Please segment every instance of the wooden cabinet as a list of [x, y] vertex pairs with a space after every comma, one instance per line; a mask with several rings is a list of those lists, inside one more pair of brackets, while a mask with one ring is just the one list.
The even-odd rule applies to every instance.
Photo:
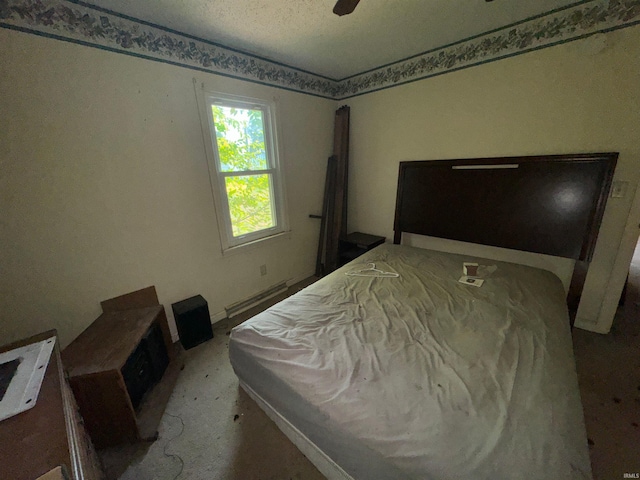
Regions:
[[[72, 393], [64, 377], [59, 349], [57, 343], [49, 361], [35, 407], [0, 422], [0, 478], [16, 480], [32, 480], [48, 474], [51, 479], [56, 475], [74, 479], [98, 480], [103, 478], [101, 466], [90, 439], [85, 430]], [[1, 348], [0, 353], [43, 340], [55, 335], [56, 331], [50, 331]]]
[[175, 354], [163, 306], [158, 304], [154, 287], [143, 290], [102, 302], [103, 314], [63, 351], [63, 360], [69, 375], [69, 381], [78, 403], [88, 431], [97, 449], [140, 440], [154, 440], [157, 435], [157, 429], [167, 401], [177, 378], [178, 369], [172, 360]]

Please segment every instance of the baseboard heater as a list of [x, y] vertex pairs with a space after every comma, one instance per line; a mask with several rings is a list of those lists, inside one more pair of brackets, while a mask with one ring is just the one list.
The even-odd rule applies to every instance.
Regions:
[[283, 281], [249, 298], [225, 307], [225, 311], [228, 318], [235, 316], [255, 306], [259, 303], [275, 296], [287, 290], [287, 284]]

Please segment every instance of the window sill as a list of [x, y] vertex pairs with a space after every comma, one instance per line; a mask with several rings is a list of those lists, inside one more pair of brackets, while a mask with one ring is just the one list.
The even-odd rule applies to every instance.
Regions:
[[286, 231], [282, 232], [266, 237], [252, 241], [239, 245], [227, 248], [222, 250], [223, 257], [231, 256], [253, 250], [259, 247], [265, 246], [265, 244], [278, 240], [291, 239], [291, 230]]

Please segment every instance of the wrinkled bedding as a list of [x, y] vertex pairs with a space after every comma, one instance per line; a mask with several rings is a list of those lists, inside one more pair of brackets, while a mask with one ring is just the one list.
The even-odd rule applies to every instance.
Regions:
[[[564, 290], [559, 279], [549, 272], [530, 267], [385, 243], [319, 281], [231, 330], [230, 358], [237, 375], [355, 479], [590, 479], [591, 473], [583, 415], [576, 376]], [[479, 288], [459, 283], [464, 260], [497, 267]], [[349, 276], [344, 274], [365, 268], [372, 261], [377, 269], [397, 273], [399, 277]]]

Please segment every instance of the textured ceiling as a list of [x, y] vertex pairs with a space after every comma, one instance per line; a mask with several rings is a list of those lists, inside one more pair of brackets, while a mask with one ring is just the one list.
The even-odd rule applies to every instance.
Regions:
[[335, 79], [341, 79], [389, 63], [569, 5], [580, 3], [573, 0], [498, 0], [488, 3], [483, 0], [362, 0], [353, 14], [339, 17], [331, 13], [335, 0], [151, 0], [141, 1], [121, 0], [90, 0], [88, 3], [165, 27]]

